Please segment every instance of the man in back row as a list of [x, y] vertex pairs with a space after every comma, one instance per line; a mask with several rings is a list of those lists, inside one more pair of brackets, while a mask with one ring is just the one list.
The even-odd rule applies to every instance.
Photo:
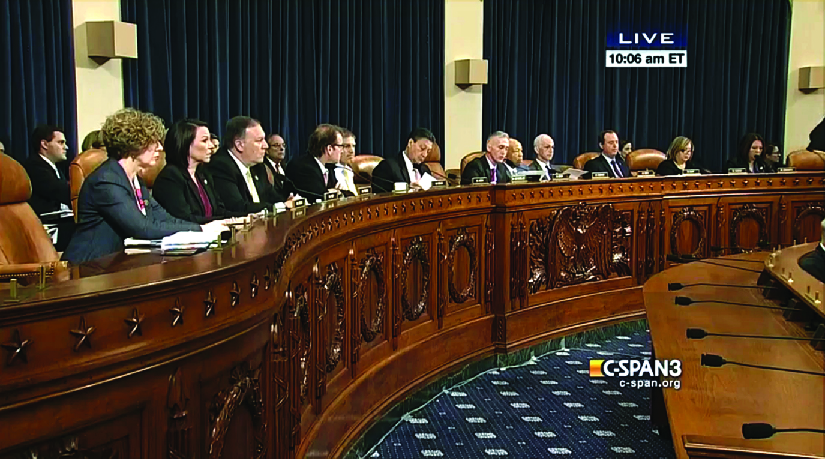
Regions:
[[[30, 179], [32, 192], [29, 203], [34, 211], [38, 216], [53, 212], [71, 210], [70, 189], [66, 174], [56, 166], [67, 159], [68, 148], [65, 136], [61, 128], [49, 125], [41, 125], [36, 127], [32, 134], [32, 156], [23, 164]], [[57, 220], [47, 220], [57, 222], [57, 237], [54, 248], [58, 251], [64, 251], [70, 240], [75, 226], [72, 218]]]
[[377, 193], [393, 191], [395, 183], [402, 182], [415, 186], [422, 177], [430, 172], [429, 168], [422, 162], [428, 156], [435, 142], [435, 138], [431, 131], [424, 128], [415, 128], [410, 133], [404, 150], [381, 161], [374, 169], [372, 175], [372, 190]]
[[512, 180], [510, 174], [506, 166], [503, 162], [507, 154], [509, 143], [509, 136], [506, 132], [500, 131], [495, 131], [488, 139], [486, 143], [486, 154], [471, 161], [466, 165], [462, 173], [461, 180], [462, 185], [473, 183], [473, 178], [486, 178], [490, 184], [497, 184], [508, 183]]
[[337, 164], [340, 160], [343, 148], [343, 138], [341, 128], [330, 124], [320, 124], [310, 136], [307, 153], [291, 159], [286, 168], [286, 175], [294, 184], [298, 193], [312, 203], [323, 199], [326, 192], [341, 189], [344, 185], [338, 183], [334, 173], [327, 168], [327, 164]]
[[611, 130], [607, 130], [600, 133], [599, 140], [599, 146], [602, 150], [600, 155], [588, 161], [584, 166], [584, 170], [591, 173], [598, 172], [606, 172], [610, 178], [619, 178], [630, 177], [630, 172], [628, 167], [618, 154], [619, 150], [619, 138], [617, 133]]

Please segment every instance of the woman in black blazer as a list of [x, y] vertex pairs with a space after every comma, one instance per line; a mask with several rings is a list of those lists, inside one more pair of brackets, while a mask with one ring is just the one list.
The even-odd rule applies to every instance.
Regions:
[[688, 137], [679, 136], [673, 140], [667, 152], [668, 159], [659, 164], [656, 170], [656, 174], [661, 176], [674, 175], [682, 175], [685, 169], [696, 169], [695, 165], [691, 162], [694, 147], [692, 142]]
[[228, 211], [213, 188], [211, 175], [206, 168], [201, 166], [210, 161], [213, 143], [207, 125], [200, 120], [184, 119], [174, 124], [167, 133], [164, 148], [166, 152], [167, 164], [157, 177], [153, 187], [153, 197], [172, 215], [181, 219], [201, 224], [230, 217], [239, 217], [247, 213]]
[[765, 146], [765, 141], [759, 134], [749, 133], [744, 136], [740, 142], [736, 157], [728, 160], [726, 164], [726, 169], [739, 168], [744, 168], [747, 173], [767, 173], [774, 172], [773, 168], [766, 164], [762, 157], [763, 150]]

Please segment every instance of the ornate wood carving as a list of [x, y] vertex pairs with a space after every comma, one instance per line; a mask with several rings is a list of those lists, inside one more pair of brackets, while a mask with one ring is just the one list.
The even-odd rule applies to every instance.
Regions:
[[633, 221], [633, 216], [631, 211], [624, 211], [620, 212], [614, 210], [612, 222], [611, 253], [610, 263], [612, 272], [615, 272], [619, 276], [630, 276], [632, 273], [632, 263], [631, 258], [633, 243], [632, 237], [633, 229], [631, 222]]
[[670, 232], [670, 253], [677, 255], [682, 255], [679, 251], [678, 245], [679, 237], [679, 229], [684, 222], [688, 222], [697, 226], [700, 237], [697, 247], [690, 255], [698, 256], [704, 252], [704, 247], [706, 240], [705, 236], [707, 229], [705, 219], [702, 213], [696, 212], [693, 207], [688, 206], [681, 209], [678, 213], [674, 214]]
[[445, 238], [440, 224], [437, 231], [437, 254], [437, 283], [438, 287], [437, 292], [437, 307], [436, 313], [438, 321], [438, 328], [441, 329], [443, 325], [443, 320], [445, 313], [447, 298], [447, 293], [445, 287], [445, 273], [448, 253]]
[[779, 221], [778, 230], [778, 243], [781, 244], [785, 241], [785, 228], [787, 220], [787, 213], [788, 207], [787, 202], [785, 196], [781, 196], [779, 202], [779, 206], [778, 217]]
[[645, 262], [646, 266], [646, 273], [653, 274], [656, 270], [656, 251], [658, 244], [657, 232], [655, 214], [655, 210], [652, 205], [648, 208], [647, 229], [647, 240], [648, 244], [646, 258]]
[[343, 351], [343, 344], [346, 326], [345, 313], [345, 305], [346, 299], [344, 293], [342, 273], [335, 262], [327, 266], [327, 272], [325, 276], [323, 286], [327, 294], [335, 298], [336, 304], [336, 315], [331, 319], [335, 322], [334, 333], [330, 338], [326, 353], [325, 369], [326, 373], [330, 373], [335, 369], [339, 362]]
[[[467, 233], [466, 229], [461, 228], [456, 235], [450, 238], [449, 249], [447, 256], [448, 290], [451, 301], [455, 303], [463, 303], [476, 296], [475, 294], [477, 266], [477, 258], [475, 240], [471, 235]], [[464, 247], [467, 251], [469, 255], [469, 277], [467, 285], [460, 292], [455, 284], [456, 268], [455, 263], [455, 259], [457, 252], [460, 247]]]
[[130, 338], [135, 335], [142, 336], [142, 330], [141, 325], [144, 319], [144, 315], [138, 312], [137, 308], [133, 308], [132, 316], [123, 321], [128, 325], [129, 329], [128, 338]]
[[179, 298], [176, 297], [174, 307], [169, 309], [172, 316], [171, 327], [174, 327], [178, 325], [183, 325], [183, 317], [185, 308], [183, 304], [181, 303]]
[[312, 338], [309, 307], [308, 289], [302, 284], [295, 288], [295, 306], [294, 315], [297, 320], [296, 327], [298, 362], [298, 377], [300, 405], [305, 404], [308, 392], [309, 384], [309, 377], [310, 359], [312, 348]]
[[230, 304], [233, 309], [239, 304], [240, 300], [241, 292], [237, 281], [233, 281], [232, 288], [229, 293], [230, 293]]
[[403, 319], [401, 300], [402, 293], [400, 285], [400, 280], [402, 268], [401, 263], [401, 258], [399, 254], [399, 245], [394, 232], [391, 238], [391, 259], [390, 263], [392, 275], [391, 294], [392, 301], [390, 302], [391, 306], [392, 326], [392, 337], [391, 342], [393, 351], [397, 350], [398, 346], [398, 337], [401, 332], [401, 323]]
[[[372, 342], [383, 330], [384, 318], [386, 306], [386, 284], [384, 279], [383, 256], [370, 249], [361, 261], [359, 268], [359, 275], [356, 289], [353, 293], [356, 310], [359, 311], [361, 326], [361, 340], [368, 342]], [[370, 275], [374, 276], [378, 289], [378, 296], [375, 311], [375, 316], [372, 323], [368, 323], [366, 315], [366, 291], [369, 281]]]
[[485, 308], [485, 313], [489, 314], [492, 308], [495, 273], [495, 257], [494, 253], [495, 245], [494, 233], [492, 223], [492, 218], [488, 215], [485, 222], [486, 233], [485, 236], [485, 262], [486, 266], [485, 277], [485, 286], [486, 284], [484, 300]]
[[522, 274], [520, 269], [522, 246], [521, 236], [518, 223], [520, 213], [511, 216], [510, 229], [510, 267], [509, 298], [512, 300], [519, 296], [519, 287], [521, 283], [520, 275]]
[[[273, 316], [271, 326], [271, 354], [273, 390], [272, 395], [273, 399], [274, 427], [275, 446], [281, 444], [286, 445], [290, 444], [290, 425], [292, 421], [290, 409], [288, 405], [290, 388], [288, 377], [292, 374], [288, 367], [290, 363], [288, 344], [286, 337], [286, 324], [284, 320], [286, 314], [291, 308], [291, 287], [285, 296], [285, 304]], [[278, 448], [281, 452], [289, 448]], [[276, 457], [280, 457], [276, 450]]]
[[257, 296], [260, 283], [258, 279], [257, 273], [253, 273], [251, 277], [250, 284], [250, 296], [253, 300]]
[[493, 330], [493, 341], [498, 344], [502, 344], [506, 342], [506, 316], [502, 315], [497, 315], [494, 317]]
[[269, 290], [271, 287], [272, 276], [271, 273], [269, 266], [268, 265], [265, 269], [264, 274], [264, 290]]
[[190, 399], [181, 369], [177, 368], [175, 372], [169, 377], [169, 382], [167, 396], [168, 425], [167, 430], [167, 445], [168, 457], [171, 459], [185, 459], [191, 457], [191, 434], [192, 424], [188, 416], [187, 406]]
[[[420, 236], [413, 239], [405, 251], [400, 271], [399, 280], [401, 291], [400, 297], [402, 314], [405, 319], [410, 321], [414, 321], [418, 319], [426, 309], [429, 296], [430, 280], [430, 265], [428, 249], [422, 238]], [[410, 271], [416, 261], [420, 264], [422, 271], [422, 284], [420, 288], [420, 295], [413, 305], [408, 299], [407, 280]]]
[[127, 456], [125, 452], [121, 455], [121, 450], [124, 450], [124, 445], [122, 441], [111, 442], [105, 445], [93, 448], [83, 448], [80, 444], [80, 439], [76, 436], [68, 436], [32, 447], [16, 457], [28, 459], [50, 458], [81, 459], [125, 459]]
[[91, 349], [91, 344], [90, 337], [95, 331], [95, 326], [87, 326], [86, 321], [84, 316], [81, 315], [78, 328], [70, 331], [70, 334], [76, 337], [77, 340], [73, 350], [79, 351], [82, 346], [84, 346]]
[[647, 210], [643, 209], [641, 204], [638, 213], [638, 218], [636, 222], [637, 246], [637, 251], [636, 256], [637, 264], [636, 269], [637, 283], [642, 284], [646, 278], [645, 265], [646, 254], [645, 252], [647, 247], [646, 240]]
[[259, 382], [260, 368], [252, 370], [247, 361], [232, 370], [230, 378], [230, 386], [214, 396], [210, 409], [210, 441], [208, 451], [209, 459], [217, 459], [221, 457], [225, 439], [230, 423], [238, 408], [244, 406], [248, 409], [252, 416], [254, 432], [255, 449], [253, 459], [265, 458], [266, 448], [265, 440], [266, 422], [264, 415], [262, 394]]
[[216, 305], [216, 301], [214, 296], [211, 290], [209, 290], [206, 297], [204, 301], [205, 311], [205, 317], [209, 317], [213, 315], [215, 310]]
[[[351, 326], [351, 358], [353, 377], [355, 376], [355, 364], [359, 357], [361, 338], [360, 327]], [[350, 291], [355, 297], [356, 288], [359, 278], [359, 273], [357, 267], [357, 261], [354, 249], [352, 247], [349, 252], [349, 269], [350, 275], [349, 279]], [[354, 306], [358, 306], [356, 302], [352, 301], [352, 312], [351, 319], [354, 325], [358, 320], [358, 312]]]
[[752, 204], [748, 203], [739, 208], [735, 209], [732, 214], [730, 225], [730, 245], [732, 253], [742, 252], [739, 246], [739, 226], [744, 219], [751, 219], [757, 222], [758, 226], [758, 233], [759, 241], [768, 241], [766, 210], [763, 208], [758, 208]]
[[792, 225], [793, 229], [793, 240], [802, 242], [803, 238], [801, 231], [802, 225], [801, 223], [803, 219], [810, 215], [816, 215], [820, 220], [825, 218], [825, 207], [823, 207], [822, 203], [812, 203], [807, 203], [799, 209], [796, 217]]
[[12, 366], [17, 359], [18, 359], [24, 363], [28, 363], [27, 354], [27, 349], [30, 344], [31, 346], [32, 341], [28, 339], [22, 339], [18, 328], [13, 330], [11, 341], [0, 345], [4, 349], [9, 352], [9, 354], [6, 362], [7, 366]]

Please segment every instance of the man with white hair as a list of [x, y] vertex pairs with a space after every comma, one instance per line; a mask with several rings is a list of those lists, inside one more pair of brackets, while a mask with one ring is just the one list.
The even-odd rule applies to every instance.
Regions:
[[815, 278], [821, 282], [825, 282], [825, 218], [821, 223], [821, 241], [813, 251], [801, 257], [798, 262], [799, 266]]
[[468, 163], [465, 167], [461, 177], [461, 184], [472, 184], [473, 178], [480, 177], [487, 178], [490, 184], [495, 184], [508, 183], [512, 180], [510, 174], [504, 162], [507, 155], [509, 144], [509, 136], [506, 132], [500, 131], [496, 131], [488, 137], [486, 144], [486, 154]]
[[531, 164], [529, 169], [535, 171], [540, 171], [544, 173], [541, 179], [550, 179], [551, 174], [558, 173], [551, 163], [554, 156], [554, 142], [553, 138], [546, 134], [540, 134], [535, 138], [534, 143], [535, 159]]

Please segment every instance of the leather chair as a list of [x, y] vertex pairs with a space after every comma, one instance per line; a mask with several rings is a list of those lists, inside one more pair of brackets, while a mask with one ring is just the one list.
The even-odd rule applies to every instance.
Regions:
[[447, 175], [440, 161], [441, 159], [441, 153], [440, 148], [437, 144], [433, 144], [433, 148], [428, 155], [424, 160], [424, 164], [430, 169], [432, 175], [437, 179], [446, 179]]
[[370, 184], [373, 170], [383, 159], [382, 157], [371, 155], [361, 154], [354, 157], [352, 163], [352, 167], [355, 174], [353, 180], [354, 184]]
[[472, 152], [467, 154], [461, 159], [460, 168], [460, 174], [463, 174], [463, 171], [468, 163], [475, 159], [480, 157], [486, 154], [486, 151], [479, 151], [477, 152]]
[[793, 167], [798, 170], [820, 171], [825, 170], [825, 152], [817, 151], [818, 152], [813, 152], [805, 150], [791, 152], [788, 156], [787, 161], [788, 167]]
[[592, 159], [595, 158], [601, 154], [601, 152], [589, 152], [578, 155], [574, 160], [572, 167], [576, 169], [582, 170], [587, 162]]
[[667, 159], [667, 155], [659, 150], [651, 149], [639, 149], [641, 150], [636, 150], [627, 155], [626, 161], [629, 169], [632, 172], [650, 169], [655, 171], [658, 167], [660, 163]]
[[24, 283], [38, 280], [41, 266], [46, 268], [46, 275], [50, 277], [60, 273], [68, 274], [63, 263], [59, 261], [59, 257], [43, 225], [28, 203], [32, 192], [30, 180], [24, 168], [12, 158], [0, 152], [0, 216], [0, 281], [7, 281], [13, 277]]
[[153, 188], [154, 181], [166, 164], [165, 151], [161, 151], [160, 156], [153, 167], [145, 170], [141, 170], [138, 174], [143, 181], [150, 190]]
[[69, 167], [69, 177], [71, 204], [75, 220], [77, 222], [77, 202], [80, 190], [85, 179], [87, 177], [108, 158], [106, 151], [98, 149], [92, 149], [84, 152], [77, 156], [71, 163]]

